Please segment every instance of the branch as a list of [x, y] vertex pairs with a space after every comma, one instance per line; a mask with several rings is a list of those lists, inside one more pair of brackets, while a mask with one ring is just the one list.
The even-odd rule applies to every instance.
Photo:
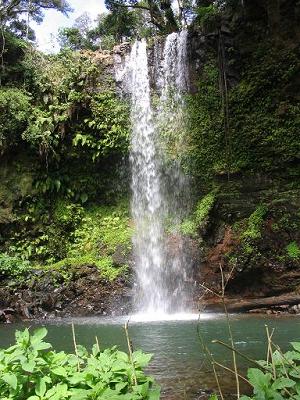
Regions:
[[123, 4], [112, 2], [111, 3], [112, 5], [117, 7], [128, 8], [132, 8], [141, 9], [145, 10], [150, 11], [150, 8], [148, 7], [136, 4], [137, 5], [132, 4], [128, 5], [127, 4]]

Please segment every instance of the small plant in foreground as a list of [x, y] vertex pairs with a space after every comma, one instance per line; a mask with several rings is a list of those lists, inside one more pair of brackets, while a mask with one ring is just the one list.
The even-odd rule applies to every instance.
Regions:
[[276, 346], [271, 341], [271, 344], [277, 348], [274, 352], [269, 351], [268, 359], [256, 362], [262, 367], [260, 368], [249, 368], [247, 375], [249, 382], [253, 388], [253, 397], [241, 396], [241, 400], [249, 400], [272, 399], [276, 400], [287, 399], [300, 399], [300, 342], [292, 342], [291, 344], [294, 349], [283, 354], [277, 345]]
[[[280, 348], [271, 341], [271, 336], [268, 336], [269, 342], [267, 360], [262, 360], [256, 361], [244, 356], [250, 361], [258, 367], [254, 368], [249, 368], [247, 374], [247, 379], [239, 375], [239, 377], [245, 381], [253, 388], [253, 392], [252, 396], [243, 395], [238, 397], [241, 400], [280, 400], [289, 399], [300, 400], [300, 342], [292, 342], [291, 344], [293, 349], [283, 354]], [[218, 396], [214, 393], [209, 400], [217, 400]], [[274, 352], [271, 348], [275, 348]], [[223, 394], [221, 397], [224, 399]]]
[[51, 350], [52, 345], [43, 340], [47, 333], [46, 328], [39, 328], [31, 336], [28, 329], [16, 332], [16, 344], [4, 350], [0, 350], [0, 399], [5, 400], [62, 400], [66, 399], [75, 400], [158, 400], [160, 396], [160, 389], [155, 384], [152, 378], [144, 374], [143, 368], [147, 366], [151, 358], [151, 354], [145, 354], [140, 351], [136, 351], [128, 355], [115, 347], [101, 351], [98, 344], [94, 345], [90, 354], [83, 346], [75, 345], [75, 354], [68, 354]]

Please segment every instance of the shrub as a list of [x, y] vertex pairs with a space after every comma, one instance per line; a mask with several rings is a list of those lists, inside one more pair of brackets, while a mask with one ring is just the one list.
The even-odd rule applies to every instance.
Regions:
[[298, 245], [294, 240], [293, 242], [289, 243], [286, 247], [286, 249], [287, 253], [290, 258], [296, 259], [300, 258], [300, 249]]
[[292, 342], [293, 351], [289, 351], [284, 354], [278, 350], [274, 351], [269, 362], [263, 360], [257, 362], [262, 365], [262, 370], [258, 368], [250, 368], [247, 375], [250, 383], [253, 388], [253, 397], [243, 396], [239, 399], [243, 400], [274, 399], [297, 399], [300, 395], [300, 368], [299, 364], [300, 356], [300, 342]]
[[16, 344], [8, 349], [0, 350], [0, 397], [4, 400], [61, 400], [65, 399], [80, 400], [88, 399], [153, 400], [158, 400], [160, 396], [160, 389], [155, 384], [152, 378], [145, 375], [143, 370], [148, 364], [151, 358], [151, 354], [145, 354], [140, 351], [133, 352], [131, 357], [125, 353], [116, 349], [116, 347], [100, 351], [99, 346], [95, 343], [90, 354], [83, 346], [76, 346], [76, 354], [68, 354], [51, 350], [51, 344], [43, 341], [48, 331], [44, 328], [39, 328], [31, 336], [28, 329], [16, 332]]
[[215, 204], [216, 196], [216, 192], [212, 191], [198, 201], [196, 208], [192, 215], [188, 218], [183, 221], [180, 225], [180, 232], [185, 235], [195, 236], [198, 230], [206, 221], [210, 212]]
[[30, 113], [30, 98], [28, 94], [22, 90], [15, 88], [1, 88], [0, 91], [0, 152], [4, 152], [6, 148], [16, 144], [21, 138], [21, 136], [27, 125], [28, 114]]
[[248, 239], [252, 240], [261, 238], [261, 230], [264, 220], [264, 218], [267, 212], [268, 208], [264, 205], [260, 205], [250, 216], [248, 220], [248, 224], [247, 228], [243, 233], [241, 237], [243, 238], [241, 239]]
[[0, 253], [0, 276], [8, 277], [12, 277], [19, 278], [23, 275], [30, 269], [30, 265], [29, 261], [25, 261], [19, 258], [14, 256], [10, 256], [6, 253], [2, 253], [1, 255]]

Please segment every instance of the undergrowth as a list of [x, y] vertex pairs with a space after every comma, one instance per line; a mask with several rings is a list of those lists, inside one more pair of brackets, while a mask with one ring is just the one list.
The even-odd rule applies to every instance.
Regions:
[[40, 328], [31, 335], [28, 329], [16, 332], [16, 344], [6, 349], [0, 350], [0, 396], [2, 400], [94, 400], [98, 399], [105, 400], [158, 400], [160, 396], [160, 389], [155, 383], [153, 379], [145, 374], [143, 370], [151, 360], [152, 355], [136, 351], [127, 354], [114, 347], [110, 349], [100, 350], [98, 342], [93, 346], [91, 353], [82, 346], [76, 344], [75, 334], [74, 333], [75, 351], [74, 355], [52, 350], [51, 344], [44, 341], [47, 332], [46, 328]]

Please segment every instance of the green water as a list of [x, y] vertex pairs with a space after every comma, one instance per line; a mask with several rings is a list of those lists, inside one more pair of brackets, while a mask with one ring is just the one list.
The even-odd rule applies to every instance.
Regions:
[[[154, 356], [148, 372], [156, 377], [163, 389], [162, 399], [174, 400], [187, 399], [187, 400], [198, 399], [202, 391], [216, 388], [214, 377], [201, 346], [196, 327], [199, 326], [202, 338], [209, 347], [214, 357], [221, 363], [231, 366], [231, 352], [219, 345], [210, 343], [213, 338], [228, 341], [228, 330], [225, 316], [220, 315], [202, 319], [199, 323], [195, 320], [187, 321], [135, 322], [130, 322], [129, 327], [131, 340], [135, 349], [141, 348], [146, 352], [152, 352]], [[265, 324], [271, 329], [275, 328], [274, 341], [286, 351], [290, 341], [300, 340], [300, 318], [296, 316], [292, 317], [263, 317], [242, 315], [230, 317], [236, 348], [254, 358], [265, 358], [266, 350]], [[87, 319], [74, 319], [77, 342], [89, 348], [95, 341], [95, 335], [99, 338], [100, 346], [104, 347], [117, 345], [122, 349], [126, 350], [126, 342], [123, 327], [126, 318], [89, 318]], [[5, 347], [13, 343], [15, 329], [20, 329], [26, 326], [46, 325], [49, 333], [47, 338], [57, 350], [73, 351], [73, 345], [71, 327], [71, 320], [60, 321], [27, 323], [27, 324], [0, 325], [0, 346]], [[234, 378], [220, 371], [220, 379], [226, 393], [234, 393]], [[240, 372], [244, 372], [247, 366], [244, 360], [238, 358]]]

